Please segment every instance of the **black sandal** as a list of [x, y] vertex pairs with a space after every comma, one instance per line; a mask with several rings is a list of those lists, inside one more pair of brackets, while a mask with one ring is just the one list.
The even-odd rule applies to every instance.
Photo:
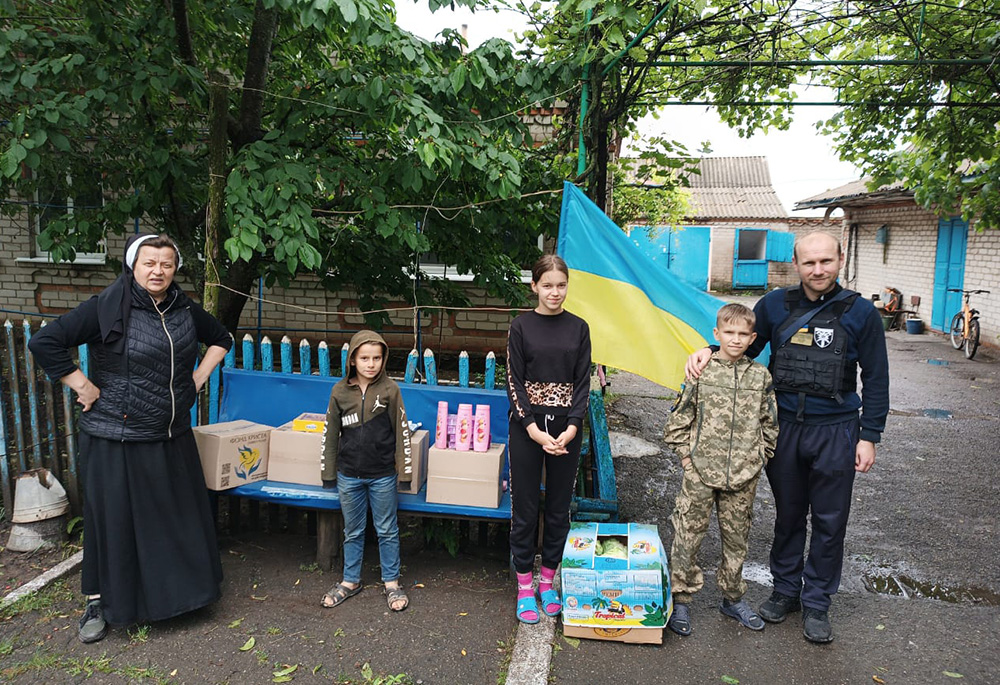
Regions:
[[[385, 591], [388, 607], [393, 611], [404, 611], [408, 606], [409, 601], [408, 597], [402, 587], [390, 588], [386, 587]], [[403, 601], [403, 605], [399, 609], [393, 607], [393, 604], [398, 601]]]
[[[332, 608], [337, 606], [347, 599], [361, 592], [363, 585], [359, 583], [355, 588], [351, 588], [341, 583], [339, 583], [324, 594], [321, 604], [324, 608]], [[332, 603], [327, 603], [328, 598]]]

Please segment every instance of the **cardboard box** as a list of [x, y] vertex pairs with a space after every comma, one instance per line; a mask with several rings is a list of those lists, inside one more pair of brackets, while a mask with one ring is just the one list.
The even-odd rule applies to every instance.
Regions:
[[563, 625], [563, 636], [571, 637], [624, 642], [638, 644], [662, 644], [664, 628], [593, 628], [568, 625]]
[[501, 495], [500, 475], [504, 464], [505, 444], [493, 443], [487, 452], [461, 451], [431, 447], [428, 451], [428, 470], [426, 499], [428, 503], [437, 503], [494, 508], [499, 506]]
[[668, 561], [655, 525], [578, 522], [572, 524], [564, 550], [561, 569], [564, 632], [569, 625], [582, 629], [602, 629], [602, 631], [575, 631], [574, 636], [637, 642], [662, 642], [662, 628], [666, 625], [673, 608], [670, 587]]
[[272, 430], [270, 434], [270, 447], [268, 473], [269, 480], [308, 485], [322, 486], [321, 457], [323, 434], [319, 432], [308, 432], [296, 430], [293, 421]]
[[418, 493], [427, 480], [429, 433], [425, 430], [418, 430], [413, 432], [411, 436], [412, 474], [412, 479], [409, 483], [403, 482], [398, 482], [398, 492], [414, 494]]
[[292, 421], [292, 429], [296, 431], [319, 433], [323, 433], [325, 428], [326, 418], [326, 414], [312, 413], [303, 413]]
[[224, 490], [265, 479], [268, 473], [269, 437], [272, 427], [243, 420], [238, 420], [195, 427], [193, 431], [198, 448], [207, 487], [211, 490]]

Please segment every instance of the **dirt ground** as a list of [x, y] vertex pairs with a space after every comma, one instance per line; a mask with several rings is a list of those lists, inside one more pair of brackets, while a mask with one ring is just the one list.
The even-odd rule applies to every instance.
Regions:
[[[320, 597], [341, 576], [336, 571], [324, 573], [315, 566], [315, 538], [307, 535], [302, 521], [292, 530], [245, 531], [220, 538], [224, 575], [223, 598], [214, 605], [175, 619], [146, 626], [115, 627], [102, 642], [88, 646], [77, 642], [76, 625], [83, 608], [77, 571], [40, 594], [26, 611], [0, 614], [0, 681], [20, 683], [268, 683], [289, 666], [295, 666], [290, 683], [498, 683], [516, 628], [505, 554], [494, 544], [480, 549], [473, 541], [455, 558], [439, 546], [425, 546], [420, 520], [404, 519], [403, 578], [412, 606], [398, 614], [389, 612], [379, 581], [377, 554], [366, 555], [364, 571], [365, 591], [333, 610], [320, 607]], [[366, 550], [374, 553], [376, 545], [369, 542]]]
[[[837, 640], [823, 647], [805, 642], [798, 617], [752, 634], [719, 614], [713, 567], [720, 550], [714, 524], [701, 552], [708, 582], [693, 604], [694, 635], [684, 640], [668, 632], [662, 645], [642, 646], [564, 638], [557, 629], [549, 677], [553, 683], [781, 683], [789, 685], [968, 683], [995, 683], [1000, 667], [1000, 554], [997, 547], [997, 446], [1000, 442], [1000, 363], [986, 351], [969, 362], [938, 336], [889, 335], [892, 410], [874, 469], [856, 480], [843, 585], [830, 612]], [[76, 622], [83, 608], [77, 572], [13, 611], [0, 613], [0, 681], [27, 683], [369, 683], [485, 684], [503, 682], [516, 629], [506, 553], [492, 528], [488, 546], [479, 546], [476, 526], [455, 558], [439, 544], [426, 544], [421, 521], [405, 518], [403, 579], [413, 605], [400, 615], [388, 611], [381, 591], [374, 545], [369, 543], [364, 572], [366, 591], [334, 610], [321, 609], [318, 599], [340, 576], [314, 567], [315, 538], [308, 536], [304, 520], [230, 533], [225, 525], [220, 540], [225, 577], [222, 600], [209, 608], [166, 622], [113, 630], [104, 641], [87, 647], [76, 640]], [[647, 457], [615, 457], [622, 520], [658, 523], [665, 545], [670, 541], [669, 513], [681, 479], [675, 460], [664, 448]], [[658, 444], [673, 393], [640, 378], [622, 373], [612, 375], [611, 428]], [[750, 600], [756, 605], [770, 593], [767, 563], [774, 509], [766, 479], [758, 491], [747, 569]], [[63, 556], [16, 559], [0, 551], [0, 585], [24, 581]]]

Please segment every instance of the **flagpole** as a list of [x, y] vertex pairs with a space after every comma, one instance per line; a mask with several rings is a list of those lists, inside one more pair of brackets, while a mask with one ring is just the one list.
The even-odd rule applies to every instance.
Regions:
[[[589, 61], [584, 65], [582, 77], [582, 86], [580, 106], [579, 127], [578, 157], [577, 174], [578, 178], [582, 176], [586, 169], [586, 156], [584, 124], [587, 113], [589, 90], [589, 81], [590, 63]], [[588, 9], [585, 14], [587, 26], [592, 18], [592, 9]]]

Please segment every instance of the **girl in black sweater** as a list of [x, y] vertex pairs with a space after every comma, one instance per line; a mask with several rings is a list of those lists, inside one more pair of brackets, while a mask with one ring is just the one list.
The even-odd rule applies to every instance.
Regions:
[[517, 618], [526, 623], [537, 623], [540, 617], [534, 591], [532, 573], [536, 548], [537, 526], [543, 464], [546, 476], [543, 538], [538, 592], [543, 612], [550, 616], [557, 616], [563, 607], [552, 584], [570, 526], [570, 509], [582, 442], [582, 423], [588, 408], [591, 348], [588, 324], [563, 308], [568, 282], [568, 267], [557, 255], [545, 255], [533, 266], [531, 288], [538, 297], [538, 307], [514, 319], [509, 330], [507, 357], [507, 381], [510, 406], [509, 452], [512, 510], [510, 544], [518, 585]]

